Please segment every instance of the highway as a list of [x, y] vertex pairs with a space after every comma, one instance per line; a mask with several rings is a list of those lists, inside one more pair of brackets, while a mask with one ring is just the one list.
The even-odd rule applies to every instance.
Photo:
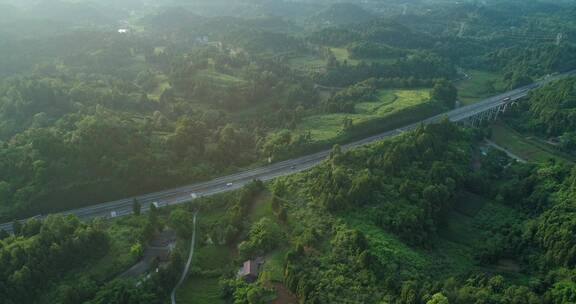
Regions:
[[[142, 212], [147, 212], [154, 203], [160, 207], [184, 203], [199, 197], [211, 195], [240, 188], [255, 179], [264, 181], [306, 170], [322, 162], [329, 155], [330, 149], [309, 155], [288, 160], [222, 177], [209, 181], [158, 192], [151, 193], [135, 197], [142, 205]], [[374, 142], [415, 128], [419, 125], [437, 122], [446, 117], [455, 122], [464, 120], [470, 117], [508, 102], [520, 99], [528, 95], [529, 91], [550, 82], [567, 76], [576, 75], [576, 70], [571, 72], [554, 76], [514, 90], [488, 98], [477, 103], [452, 110], [415, 123], [356, 141], [342, 146], [343, 150], [347, 150]], [[132, 207], [133, 197], [61, 212], [59, 214], [73, 214], [82, 219], [86, 220], [98, 217], [108, 218], [132, 214]], [[12, 223], [0, 224], [0, 228], [12, 233]]]

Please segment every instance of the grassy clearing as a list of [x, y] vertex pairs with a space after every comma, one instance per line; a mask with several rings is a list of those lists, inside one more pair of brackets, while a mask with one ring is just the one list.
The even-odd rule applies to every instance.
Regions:
[[437, 246], [431, 255], [435, 262], [433, 269], [440, 275], [462, 274], [474, 268], [476, 264], [474, 257], [475, 251], [482, 246], [482, 241], [481, 237], [482, 233], [477, 226], [476, 220], [488, 202], [484, 198], [465, 192], [467, 193], [460, 193], [456, 198], [455, 208], [446, 214], [444, 221], [439, 226], [438, 233], [439, 237], [436, 242]]
[[475, 245], [477, 233], [478, 232], [473, 225], [474, 217], [463, 214], [457, 211], [452, 211], [447, 214], [447, 219], [439, 230], [441, 237], [448, 241], [456, 243], [467, 246], [471, 246]]
[[272, 194], [266, 192], [259, 195], [253, 202], [247, 218], [249, 223], [251, 224], [255, 222], [264, 217], [267, 217], [273, 219], [275, 218], [272, 207], [270, 198]]
[[323, 59], [312, 55], [308, 56], [296, 56], [292, 57], [288, 60], [288, 64], [293, 68], [297, 70], [306, 70], [310, 68], [311, 67], [319, 67], [326, 66], [326, 60]]
[[236, 191], [218, 194], [212, 197], [208, 198], [210, 207], [200, 212], [197, 219], [197, 230], [195, 252], [192, 262], [191, 269], [188, 278], [176, 292], [177, 303], [211, 304], [226, 303], [220, 296], [219, 278], [221, 274], [229, 269], [233, 263], [233, 252], [228, 246], [218, 244], [219, 240], [214, 239], [210, 243], [207, 232], [208, 228], [220, 221], [225, 215], [230, 206], [230, 202], [236, 197], [237, 193]]
[[177, 292], [177, 303], [209, 304], [216, 303], [226, 303], [220, 296], [221, 291], [219, 283], [219, 274], [230, 267], [232, 262], [232, 253], [227, 246], [217, 245], [205, 245], [196, 249], [192, 267], [192, 272], [198, 271], [200, 268], [204, 271], [214, 272], [214, 275], [207, 275], [191, 274]]
[[440, 237], [437, 241], [437, 246], [432, 253], [433, 258], [436, 262], [437, 273], [450, 275], [466, 273], [470, 271], [479, 271], [505, 275], [515, 280], [523, 280], [522, 268], [518, 262], [511, 259], [501, 260], [492, 265], [479, 265], [475, 257], [496, 235], [508, 227], [524, 221], [524, 216], [511, 208], [504, 205], [492, 202], [471, 193], [462, 193], [457, 196], [456, 208], [445, 216], [444, 222], [440, 225], [438, 233]]
[[365, 220], [365, 215], [352, 215], [345, 218], [346, 223], [355, 229], [359, 230], [366, 236], [371, 249], [382, 263], [386, 265], [391, 263], [399, 265], [399, 270], [401, 274], [406, 273], [412, 273], [419, 272], [430, 266], [430, 260], [426, 254], [408, 246], [394, 236], [386, 232], [377, 226]]
[[193, 265], [202, 265], [203, 269], [215, 270], [226, 269], [232, 261], [232, 257], [231, 252], [229, 247], [222, 245], [206, 245], [200, 248], [197, 248], [196, 254]]
[[331, 50], [337, 60], [342, 63], [347, 60], [347, 63], [351, 65], [355, 65], [359, 63], [361, 61], [354, 59], [352, 59], [347, 49], [345, 48], [331, 48]]
[[154, 48], [154, 54], [159, 55], [165, 52], [166, 47], [164, 46], [158, 46]]
[[491, 127], [492, 131], [492, 135], [491, 140], [495, 142], [498, 145], [523, 159], [533, 162], [543, 162], [552, 159], [562, 161], [571, 162], [571, 160], [560, 156], [551, 149], [546, 147], [542, 144], [530, 139], [515, 131], [509, 127], [502, 124], [496, 124]]
[[496, 93], [504, 90], [504, 85], [499, 74], [491, 72], [475, 70], [471, 70], [466, 73], [471, 77], [456, 84], [459, 92], [459, 100], [465, 105], [472, 104], [492, 95]]
[[[215, 244], [201, 244], [208, 239], [206, 235], [202, 233], [202, 229], [198, 229], [197, 242], [195, 254], [192, 262], [191, 273], [188, 278], [178, 290], [176, 295], [178, 303], [203, 304], [226, 303], [220, 296], [219, 278], [222, 273], [233, 267], [233, 253], [228, 246]], [[199, 226], [209, 225], [222, 216], [224, 210], [220, 209], [203, 212], [199, 218]]]
[[261, 277], [264, 281], [281, 283], [284, 279], [284, 273], [285, 257], [287, 250], [286, 248], [282, 248], [277, 250], [270, 254], [266, 257], [266, 261], [263, 267], [263, 270], [261, 274]]
[[473, 247], [479, 244], [478, 239], [481, 234], [475, 224], [475, 220], [480, 217], [488, 202], [483, 198], [468, 192], [462, 192], [457, 195], [454, 207], [445, 217], [444, 221], [439, 228], [439, 234], [444, 240], [466, 246]]
[[[261, 279], [268, 282], [281, 283], [283, 282], [285, 259], [287, 248], [282, 247], [270, 253], [265, 256], [265, 261], [261, 275]], [[252, 224], [263, 218], [266, 217], [276, 222], [277, 218], [273, 211], [269, 192], [265, 193], [255, 200], [247, 220]]]
[[[461, 274], [469, 271], [475, 267], [476, 263], [474, 257], [476, 250], [481, 244], [481, 232], [475, 224], [475, 216], [464, 214], [454, 209], [447, 214], [444, 221], [439, 227], [437, 245], [432, 255], [436, 263], [434, 267], [439, 275], [444, 275]], [[464, 205], [463, 210], [471, 209], [475, 209], [474, 207], [465, 205], [475, 205], [470, 203], [476, 199], [470, 199], [465, 195], [458, 199], [457, 205]]]
[[171, 87], [169, 83], [168, 78], [166, 75], [157, 75], [156, 78], [156, 83], [158, 83], [157, 87], [153, 90], [149, 97], [153, 99], [159, 100], [161, 95], [164, 91], [165, 89], [169, 89]]
[[387, 64], [392, 63], [402, 57], [395, 56], [397, 57], [382, 57], [366, 58], [356, 59], [351, 57], [349, 52], [347, 48], [331, 48], [331, 50], [336, 59], [341, 63], [347, 62], [350, 65], [357, 65], [361, 62], [374, 63]]
[[358, 103], [355, 108], [358, 113], [365, 114], [371, 114], [379, 112], [383, 112], [381, 108], [390, 106], [398, 99], [400, 94], [406, 95], [405, 92], [410, 92], [407, 91], [382, 90], [378, 92], [378, 100], [373, 102], [366, 102]]
[[434, 247], [430, 250], [420, 249], [408, 246], [403, 242], [374, 224], [366, 221], [366, 210], [345, 216], [344, 221], [352, 228], [362, 231], [367, 238], [373, 254], [375, 254], [385, 267], [398, 267], [401, 277], [409, 278], [418, 273], [431, 273], [439, 279], [466, 274], [472, 271], [483, 271], [502, 274], [514, 278], [521, 278], [521, 266], [514, 260], [503, 260], [493, 265], [479, 265], [476, 256], [486, 245], [489, 238], [493, 237], [506, 226], [514, 224], [523, 219], [522, 215], [510, 208], [500, 204], [490, 202], [483, 198], [470, 193], [461, 193], [456, 199], [455, 208], [445, 215], [443, 222], [439, 224], [438, 236], [433, 241]]
[[177, 294], [177, 303], [186, 304], [223, 304], [227, 302], [220, 297], [219, 279], [216, 277], [201, 277], [203, 278], [192, 277], [184, 283]]
[[379, 92], [378, 100], [371, 102], [364, 102], [356, 105], [356, 113], [339, 113], [316, 115], [304, 118], [302, 122], [297, 127], [296, 132], [302, 134], [310, 132], [313, 141], [323, 141], [332, 140], [340, 134], [345, 119], [351, 119], [354, 125], [365, 123], [372, 120], [389, 117], [392, 121], [394, 115], [402, 110], [420, 105], [429, 101], [429, 92], [425, 89], [419, 90], [383, 90]]
[[[462, 275], [468, 273], [475, 268], [476, 264], [474, 257], [474, 251], [473, 247], [446, 239], [442, 237], [438, 237], [435, 241], [435, 247], [429, 254], [429, 259], [432, 260], [431, 267], [424, 271], [430, 273], [441, 280], [451, 276]], [[467, 222], [462, 225], [471, 224]]]
[[352, 119], [354, 123], [358, 123], [362, 116], [351, 114], [346, 114], [337, 113], [333, 114], [329, 114], [306, 117], [297, 127], [297, 133], [303, 134], [310, 131], [311, 136], [314, 141], [330, 140], [338, 136], [342, 127], [343, 123], [346, 118]]
[[472, 217], [476, 216], [484, 206], [486, 204], [486, 200], [484, 198], [474, 194], [466, 192], [458, 194], [456, 198], [456, 202], [454, 209], [458, 212], [464, 215]]
[[236, 86], [244, 84], [245, 82], [243, 79], [230, 75], [217, 72], [213, 71], [206, 71], [199, 76], [201, 77], [212, 82], [216, 85], [227, 86]]

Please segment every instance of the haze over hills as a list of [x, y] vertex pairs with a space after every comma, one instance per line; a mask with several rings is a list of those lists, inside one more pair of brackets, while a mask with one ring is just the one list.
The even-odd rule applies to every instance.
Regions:
[[453, 1], [436, 0], [344, 1], [320, 0], [0, 0], [0, 303], [125, 304], [197, 303], [313, 303], [435, 304], [444, 303], [526, 303], [559, 304], [576, 302], [576, 190], [576, 76], [576, 3], [572, 1], [517, 0]]

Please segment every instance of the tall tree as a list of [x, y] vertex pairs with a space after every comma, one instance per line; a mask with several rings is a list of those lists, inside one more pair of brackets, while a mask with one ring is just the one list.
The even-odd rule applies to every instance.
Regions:
[[440, 101], [450, 109], [455, 107], [455, 103], [457, 99], [458, 92], [456, 87], [450, 82], [444, 79], [437, 81], [431, 92], [431, 97], [433, 100]]
[[132, 206], [133, 212], [133, 214], [138, 216], [139, 215], [141, 214], [141, 205], [139, 201], [135, 198], [134, 197]]

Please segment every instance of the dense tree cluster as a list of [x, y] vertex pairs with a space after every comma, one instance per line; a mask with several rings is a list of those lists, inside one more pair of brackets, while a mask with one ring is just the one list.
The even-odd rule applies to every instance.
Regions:
[[576, 128], [574, 121], [574, 109], [576, 109], [576, 78], [572, 78], [559, 81], [538, 90], [530, 98], [529, 109], [531, 128], [543, 131], [545, 135], [552, 136], [557, 136], [562, 135], [566, 132], [573, 132]]
[[108, 237], [98, 222], [90, 224], [84, 224], [74, 217], [50, 216], [45, 221], [33, 220], [28, 222], [14, 235], [0, 241], [0, 295], [5, 303], [32, 303], [51, 280], [60, 278], [66, 272], [84, 264], [92, 259], [100, 257], [108, 251]]
[[[572, 301], [576, 295], [576, 286], [572, 282], [575, 264], [574, 223], [574, 170], [564, 164], [551, 162], [539, 165], [513, 164], [499, 151], [491, 152], [483, 158], [481, 169], [469, 170], [471, 160], [470, 147], [479, 134], [467, 133], [447, 123], [422, 128], [400, 138], [366, 148], [344, 153], [336, 146], [327, 164], [309, 174], [305, 180], [308, 203], [282, 204], [288, 208], [290, 218], [297, 217], [306, 227], [294, 228], [295, 245], [286, 257], [285, 280], [287, 286], [307, 303], [354, 301], [365, 303], [510, 303], [564, 303]], [[516, 259], [534, 281], [526, 285], [496, 274], [470, 270], [455, 277], [439, 275], [432, 270], [414, 271], [406, 260], [413, 258], [400, 247], [390, 247], [389, 241], [383, 242], [379, 234], [392, 233], [411, 246], [424, 246], [432, 250], [437, 245], [428, 241], [438, 240], [437, 233], [462, 191], [471, 191], [508, 207], [499, 209], [498, 221], [484, 219], [477, 224], [482, 236], [482, 243], [475, 245], [474, 257], [478, 265], [488, 266], [504, 259]], [[280, 193], [299, 191], [293, 188], [296, 184], [276, 183]], [[361, 223], [371, 222], [383, 231], [367, 230]]]
[[429, 236], [435, 229], [434, 219], [449, 206], [457, 186], [463, 181], [470, 155], [455, 142], [459, 140], [465, 143], [465, 137], [460, 130], [448, 123], [419, 129], [410, 135], [413, 140], [401, 139], [382, 144], [373, 150], [364, 150], [344, 155], [334, 152], [331, 159], [332, 166], [314, 170], [315, 182], [311, 187], [318, 197], [317, 203], [328, 210], [337, 212], [359, 207], [370, 207], [372, 219], [380, 226], [413, 244], [424, 245], [430, 240]]
[[256, 257], [272, 250], [275, 249], [282, 240], [283, 234], [279, 226], [272, 220], [265, 217], [252, 225], [248, 233], [248, 237], [246, 240], [239, 244], [239, 253], [243, 258], [244, 260]]
[[259, 284], [250, 284], [242, 280], [231, 280], [224, 282], [224, 296], [231, 299], [234, 304], [253, 304], [266, 303], [274, 299], [275, 295], [272, 289], [264, 287]]
[[228, 200], [222, 200], [215, 202], [209, 199], [194, 206], [202, 212], [202, 210], [209, 210], [213, 208], [222, 208], [226, 210], [225, 215], [212, 223], [208, 226], [200, 226], [200, 229], [204, 230], [210, 240], [217, 244], [226, 244], [230, 245], [234, 244], [245, 225], [245, 218], [253, 200], [259, 197], [265, 189], [264, 184], [260, 181], [253, 181], [241, 189], [239, 195], [233, 197]]
[[360, 24], [328, 28], [310, 34], [308, 39], [315, 43], [333, 46], [344, 46], [354, 43], [370, 43], [366, 46], [377, 44], [382, 44], [397, 48], [406, 48], [413, 49], [429, 47], [432, 41], [430, 37], [419, 32], [414, 31], [398, 22], [384, 20], [368, 21]]
[[[98, 5], [57, 1], [0, 6], [0, 178], [0, 220], [71, 208], [206, 179], [260, 161], [272, 161], [320, 148], [325, 143], [313, 143], [310, 132], [295, 133], [305, 116], [329, 113], [353, 113], [355, 103], [373, 100], [382, 88], [432, 88], [431, 101], [417, 110], [453, 108], [457, 93], [451, 82], [461, 73], [457, 68], [488, 70], [502, 74], [503, 87], [518, 88], [546, 75], [576, 68], [574, 9], [566, 3], [513, 0], [487, 6], [483, 3], [415, 4], [365, 2], [362, 7], [378, 8], [380, 17], [355, 4], [326, 4], [283, 1], [202, 1], [159, 10], [137, 21], [137, 16], [150, 13], [137, 1], [100, 1], [111, 13], [104, 13]], [[479, 162], [471, 145], [477, 134], [446, 123], [420, 128], [399, 138], [344, 154], [337, 146], [327, 163], [305, 175], [297, 186], [276, 184], [272, 200], [276, 221], [269, 217], [247, 227], [246, 220], [252, 200], [261, 197], [265, 185], [256, 181], [222, 204], [208, 199], [198, 209], [225, 208], [226, 215], [200, 228], [209, 237], [201, 242], [234, 245], [244, 238], [239, 250], [244, 259], [278, 250], [279, 241], [294, 241], [285, 267], [285, 284], [306, 303], [568, 303], [576, 301], [574, 191], [576, 174], [564, 164], [549, 163], [538, 166], [511, 164], [501, 153], [491, 152]], [[49, 285], [108, 251], [110, 240], [98, 221], [84, 225], [74, 218], [50, 217], [45, 221], [14, 225], [16, 236], [0, 233], [0, 298], [8, 303], [32, 303]], [[499, 215], [507, 220], [477, 223], [483, 243], [472, 247], [479, 268], [512, 258], [522, 266], [531, 283], [474, 270], [449, 278], [409, 253], [434, 251], [444, 219], [463, 192], [471, 192], [505, 208]], [[56, 303], [163, 303], [183, 261], [175, 254], [171, 266], [154, 274], [140, 287], [129, 281], [80, 275], [76, 281], [58, 287]], [[559, 147], [571, 153], [576, 147], [575, 84], [572, 78], [536, 91], [527, 105], [518, 107], [517, 127], [557, 139]], [[237, 303], [259, 303], [269, 300], [270, 290], [233, 279], [224, 292]], [[132, 260], [141, 257], [145, 241], [164, 225], [154, 207], [129, 247]], [[345, 117], [339, 137], [346, 139], [395, 126], [382, 119], [364, 125]], [[184, 238], [190, 235], [192, 212], [184, 208], [174, 210], [166, 222]], [[397, 119], [405, 125], [421, 117], [405, 109]], [[530, 38], [554, 37], [558, 32], [569, 33], [560, 41], [533, 42]], [[115, 24], [129, 18], [128, 33], [118, 33]], [[323, 86], [342, 91], [325, 97]], [[133, 201], [133, 211], [141, 221], [139, 202]], [[31, 18], [18, 18], [24, 6]], [[286, 200], [295, 193], [302, 196], [295, 200]]]
[[457, 99], [458, 93], [456, 88], [451, 82], [444, 80], [439, 80], [434, 86], [431, 92], [431, 99], [442, 102], [447, 108], [451, 109], [455, 107], [455, 103]]
[[395, 48], [382, 44], [373, 43], [365, 42], [357, 43], [348, 46], [348, 50], [350, 54], [354, 58], [392, 58], [401, 57], [405, 56], [406, 52], [400, 49]]
[[[220, 85], [213, 86], [215, 80], [198, 79], [191, 76], [197, 68], [186, 63], [175, 63], [173, 69], [167, 68], [172, 86], [162, 91], [157, 101], [150, 97], [156, 88], [149, 88], [147, 79], [156, 79], [158, 74], [147, 71], [139, 72], [134, 85], [130, 75], [113, 76], [96, 72], [89, 67], [83, 67], [88, 74], [78, 74], [67, 71], [57, 71], [31, 77], [17, 77], [0, 85], [0, 156], [0, 208], [3, 217], [14, 215], [28, 215], [126, 196], [202, 179], [232, 167], [244, 165], [259, 160], [260, 154], [258, 142], [267, 128], [280, 128], [295, 124], [304, 109], [293, 105], [315, 102], [312, 86], [283, 79], [280, 71], [272, 72], [243, 63], [234, 63], [235, 59], [218, 53], [200, 52], [198, 59], [214, 61], [214, 69], [239, 69], [238, 64], [246, 68], [242, 86], [228, 86], [224, 91]], [[269, 116], [255, 115], [256, 119], [233, 123], [225, 109], [242, 107], [243, 102], [265, 104], [264, 99], [285, 104]], [[210, 109], [199, 111], [182, 98], [210, 103]], [[221, 91], [227, 94], [219, 101], [213, 101]], [[179, 57], [168, 60], [179, 62]]]
[[[159, 264], [153, 260], [148, 278], [137, 285], [134, 279], [119, 276], [140, 259], [144, 249], [142, 244], [147, 244], [152, 233], [160, 229], [158, 211], [151, 210], [148, 218], [137, 216], [110, 223], [97, 219], [87, 224], [81, 222], [75, 217], [51, 216], [42, 221], [30, 220], [16, 231], [17, 235], [4, 238], [2, 249], [21, 251], [19, 262], [25, 264], [22, 269], [30, 269], [27, 280], [9, 281], [1, 287], [11, 288], [7, 292], [7, 303], [41, 303], [50, 302], [66, 304], [126, 303], [137, 304], [161, 303], [171, 290], [179, 277], [183, 264], [179, 251], [174, 251], [170, 259], [170, 263], [154, 271]], [[35, 252], [34, 248], [41, 248], [48, 245], [46, 252]], [[10, 252], [6, 253], [3, 260], [10, 262]], [[93, 264], [101, 265], [95, 269]], [[5, 270], [10, 271], [10, 265]]]
[[355, 103], [366, 101], [371, 101], [376, 99], [377, 88], [373, 82], [366, 81], [349, 87], [344, 90], [338, 92], [329, 98], [323, 101], [322, 108], [323, 111], [329, 113], [354, 113]]
[[576, 109], [576, 78], [571, 77], [557, 81], [547, 85], [532, 92], [527, 102], [520, 103], [513, 111], [507, 114], [508, 122], [515, 128], [522, 131], [533, 133], [546, 138], [555, 138], [558, 143], [557, 147], [565, 152], [571, 153], [575, 153], [576, 145], [576, 137], [574, 136], [576, 128], [574, 109]]
[[[302, 245], [294, 249], [287, 254], [287, 265], [285, 271], [285, 284], [306, 303], [336, 303], [343, 300], [343, 294], [347, 300], [360, 303], [376, 303], [382, 295], [375, 286], [377, 281], [375, 273], [381, 266], [370, 254], [367, 243], [363, 235], [357, 231], [343, 229], [336, 231], [330, 242], [330, 251], [321, 256], [307, 256]], [[330, 265], [328, 270], [325, 265]]]
[[563, 44], [559, 46], [551, 44], [536, 44], [525, 47], [515, 47], [499, 50], [486, 55], [485, 63], [494, 68], [502, 68], [511, 75], [541, 76], [555, 72], [565, 72], [576, 68], [576, 58], [574, 54], [576, 47], [571, 44]]
[[456, 70], [453, 64], [448, 60], [428, 51], [420, 51], [408, 57], [394, 60], [386, 63], [374, 62], [367, 63], [363, 61], [356, 65], [348, 64], [347, 62], [341, 63], [335, 62], [332, 66], [328, 66], [327, 73], [317, 77], [320, 84], [338, 87], [346, 86], [371, 78], [395, 78], [397, 77], [407, 79], [411, 78], [420, 79], [424, 79], [445, 78], [450, 79], [456, 77]]

